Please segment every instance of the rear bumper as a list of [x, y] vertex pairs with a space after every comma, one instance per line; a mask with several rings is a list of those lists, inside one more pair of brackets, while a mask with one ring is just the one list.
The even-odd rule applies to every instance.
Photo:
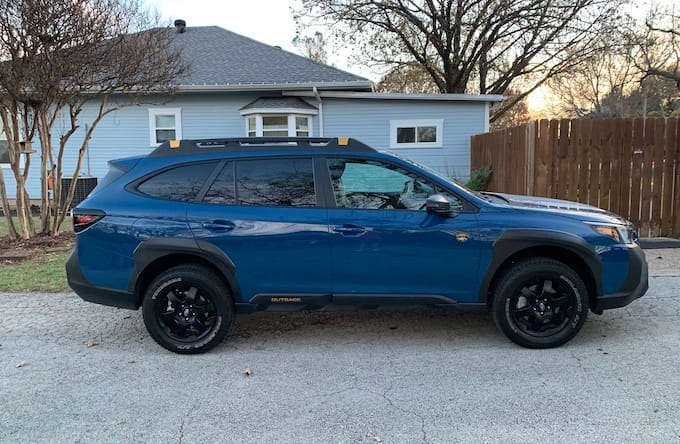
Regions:
[[76, 249], [74, 249], [67, 260], [66, 265], [66, 272], [68, 284], [79, 297], [86, 301], [104, 305], [135, 310], [139, 308], [134, 294], [128, 292], [98, 287], [91, 284], [82, 273], [78, 260]]
[[629, 259], [629, 273], [619, 292], [600, 296], [596, 298], [593, 307], [593, 312], [600, 313], [604, 310], [622, 307], [627, 305], [644, 295], [648, 289], [648, 265], [644, 253], [641, 248], [637, 247], [630, 250]]

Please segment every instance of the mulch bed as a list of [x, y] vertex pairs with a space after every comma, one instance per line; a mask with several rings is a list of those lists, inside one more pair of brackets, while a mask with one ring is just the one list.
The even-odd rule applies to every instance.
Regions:
[[20, 262], [24, 260], [32, 259], [46, 253], [67, 251], [72, 248], [74, 240], [74, 233], [70, 232], [64, 232], [57, 236], [37, 235], [30, 239], [26, 240], [21, 239], [17, 240], [13, 240], [6, 236], [0, 237], [0, 264], [8, 264]]

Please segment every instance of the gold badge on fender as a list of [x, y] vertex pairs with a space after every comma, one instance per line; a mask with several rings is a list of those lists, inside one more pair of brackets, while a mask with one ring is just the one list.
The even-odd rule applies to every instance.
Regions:
[[460, 232], [456, 232], [455, 237], [456, 235], [456, 240], [460, 242], [465, 242], [469, 240], [470, 236], [470, 234], [468, 233]]

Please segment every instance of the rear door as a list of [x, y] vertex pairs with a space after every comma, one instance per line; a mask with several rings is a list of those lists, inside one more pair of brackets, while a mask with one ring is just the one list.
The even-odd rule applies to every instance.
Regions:
[[306, 157], [291, 157], [229, 161], [225, 163], [215, 180], [202, 197], [202, 201], [188, 204], [188, 218], [191, 228], [199, 243], [208, 243], [220, 249], [234, 264], [243, 302], [248, 302], [257, 297], [257, 301], [268, 304], [274, 301], [285, 302], [327, 301], [331, 292], [331, 270], [327, 210], [317, 202], [312, 158]]

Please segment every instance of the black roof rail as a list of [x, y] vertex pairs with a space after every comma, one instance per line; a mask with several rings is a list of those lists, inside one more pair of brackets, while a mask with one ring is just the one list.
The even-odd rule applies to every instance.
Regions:
[[311, 149], [337, 149], [345, 151], [375, 152], [376, 150], [355, 139], [343, 137], [335, 138], [305, 137], [242, 137], [238, 138], [218, 138], [177, 140], [167, 141], [161, 144], [149, 154], [149, 157], [162, 157], [210, 152], [231, 151], [282, 150], [288, 150], [292, 148]]

